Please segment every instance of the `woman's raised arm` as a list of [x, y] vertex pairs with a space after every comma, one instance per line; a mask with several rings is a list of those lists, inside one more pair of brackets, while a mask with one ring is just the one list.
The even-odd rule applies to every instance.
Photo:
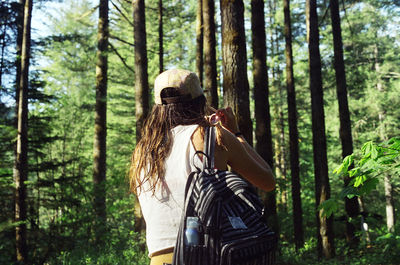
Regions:
[[219, 109], [216, 113], [220, 119], [222, 140], [228, 152], [228, 163], [232, 168], [235, 171], [245, 178], [254, 185], [259, 188], [266, 191], [272, 191], [275, 187], [275, 178], [269, 165], [256, 151], [253, 147], [249, 145], [242, 135], [236, 136], [239, 131], [236, 119], [231, 108], [229, 107], [225, 109]]

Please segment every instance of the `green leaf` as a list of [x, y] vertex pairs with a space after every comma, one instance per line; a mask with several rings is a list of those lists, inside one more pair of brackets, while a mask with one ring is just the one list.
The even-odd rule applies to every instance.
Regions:
[[358, 187], [364, 183], [366, 181], [367, 177], [364, 175], [359, 175], [358, 177], [357, 175], [354, 185], [354, 187]]
[[369, 159], [361, 166], [361, 170], [366, 171], [371, 170], [376, 171], [379, 167], [379, 165], [375, 160]]
[[380, 237], [376, 238], [376, 242], [377, 240], [378, 242], [383, 240], [387, 240], [388, 239], [393, 238], [393, 234], [391, 233], [386, 233], [385, 235], [379, 236]]
[[367, 142], [363, 145], [361, 149], [363, 156], [368, 156], [370, 155], [373, 143], [372, 141], [369, 141]]
[[340, 175], [344, 169], [344, 163], [341, 163], [340, 165], [333, 170], [333, 173]]
[[379, 155], [378, 146], [377, 146], [374, 144], [372, 144], [371, 147], [371, 157], [372, 159], [376, 159], [378, 156]]
[[354, 159], [354, 155], [353, 154], [346, 156], [343, 160], [343, 161], [333, 172], [340, 175], [343, 174], [347, 174], [348, 170], [348, 169], [353, 163]]
[[349, 171], [349, 176], [351, 177], [355, 177], [359, 175], [361, 171], [360, 172], [360, 167], [357, 167], [353, 168], [353, 169]]

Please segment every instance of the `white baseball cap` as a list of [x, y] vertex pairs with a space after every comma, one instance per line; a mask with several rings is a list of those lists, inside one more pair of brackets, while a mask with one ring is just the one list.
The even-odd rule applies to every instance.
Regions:
[[187, 70], [179, 69], [172, 69], [163, 72], [156, 77], [154, 85], [154, 95], [156, 104], [163, 104], [163, 101], [161, 97], [161, 93], [164, 88], [172, 87], [178, 89], [181, 93], [182, 97], [168, 98], [174, 100], [176, 102], [183, 98], [186, 98], [190, 100], [203, 95], [203, 89], [201, 88], [199, 79], [196, 74]]

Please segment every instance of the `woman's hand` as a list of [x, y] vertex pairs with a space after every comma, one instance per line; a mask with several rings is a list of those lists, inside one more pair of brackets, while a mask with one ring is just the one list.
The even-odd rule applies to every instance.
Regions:
[[239, 129], [235, 114], [234, 114], [232, 109], [231, 107], [227, 107], [227, 108], [218, 109], [216, 112], [217, 117], [218, 117], [221, 124], [221, 125], [232, 133], [234, 134], [240, 131], [239, 130]]

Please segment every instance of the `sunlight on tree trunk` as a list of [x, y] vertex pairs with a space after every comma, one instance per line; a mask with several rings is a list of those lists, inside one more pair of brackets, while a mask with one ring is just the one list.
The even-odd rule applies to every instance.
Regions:
[[239, 129], [250, 144], [252, 143], [252, 122], [250, 118], [249, 99], [249, 87], [247, 75], [247, 66], [246, 43], [244, 27], [244, 5], [242, 0], [236, 0], [232, 1], [224, 0], [220, 0], [222, 31], [221, 29], [222, 39], [222, 55], [223, 77], [224, 105], [232, 107], [237, 118]]

